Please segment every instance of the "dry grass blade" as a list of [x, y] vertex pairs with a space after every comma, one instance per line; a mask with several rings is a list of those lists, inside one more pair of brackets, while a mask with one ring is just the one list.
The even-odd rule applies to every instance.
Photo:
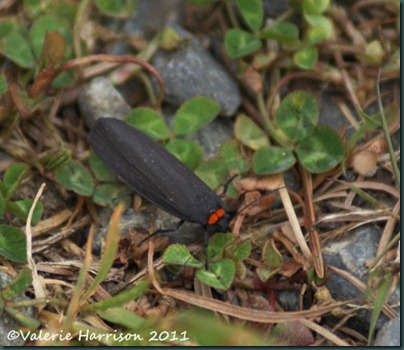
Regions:
[[[400, 264], [400, 258], [401, 260], [400, 255], [401, 255], [400, 252], [400, 248], [401, 244], [400, 243], [400, 239], [398, 242], [398, 246], [396, 254], [396, 257], [394, 262], [398, 264]], [[397, 236], [398, 236], [399, 239], [400, 236], [400, 231]]]
[[59, 226], [69, 219], [69, 218], [72, 214], [72, 211], [70, 209], [66, 209], [45, 220], [40, 221], [32, 230], [32, 236], [35, 237], [48, 232], [50, 230]]
[[361, 225], [371, 222], [382, 221], [388, 220], [390, 217], [390, 213], [385, 210], [380, 210], [374, 209], [376, 210], [359, 210], [352, 212], [334, 214], [330, 214], [322, 215], [317, 221], [317, 223], [332, 222], [330, 223], [341, 222], [348, 222], [352, 221], [360, 222]]
[[[354, 182], [350, 182], [349, 185], [356, 188], [373, 190], [386, 192], [387, 193], [397, 198], [400, 198], [400, 191], [397, 189], [393, 187], [386, 184], [380, 182], [366, 181], [356, 181]], [[336, 186], [333, 190], [333, 192], [338, 192], [349, 189], [347, 185], [343, 185], [345, 186]]]
[[[79, 311], [80, 305], [80, 299], [83, 293], [85, 287], [88, 270], [91, 263], [92, 258], [92, 254], [91, 254], [93, 238], [95, 233], [95, 228], [93, 224], [90, 229], [89, 235], [87, 243], [84, 262], [79, 274], [77, 281], [76, 286], [73, 292], [69, 306], [67, 310], [66, 317], [64, 320], [63, 329], [63, 334], [66, 334], [70, 332], [74, 321]], [[65, 340], [62, 345], [67, 345], [69, 340]]]
[[[290, 198], [286, 187], [279, 188], [279, 193], [287, 215], [291, 226], [295, 235], [296, 240], [301, 250], [308, 262], [312, 263], [313, 258], [309, 248], [306, 242], [300, 226], [299, 221], [295, 212]], [[284, 182], [283, 185], [284, 187]]]
[[355, 130], [357, 130], [361, 127], [360, 126], [353, 115], [352, 115], [351, 111], [348, 107], [346, 103], [342, 102], [340, 102], [339, 101], [338, 106], [344, 116], [347, 120], [352, 126]]
[[[65, 260], [67, 261], [47, 262], [41, 262], [37, 264], [37, 270], [42, 271], [49, 273], [59, 274], [64, 275], [64, 271], [70, 272], [70, 275], [75, 274], [75, 269], [80, 270], [83, 268], [83, 260]], [[100, 267], [100, 262], [96, 261], [92, 261], [92, 262], [88, 269], [90, 273], [96, 274]]]
[[262, 323], [281, 323], [294, 321], [298, 321], [302, 319], [308, 319], [318, 317], [328, 313], [334, 309], [353, 302], [352, 300], [348, 301], [336, 302], [332, 304], [323, 306], [316, 307], [315, 309], [291, 312], [275, 312], [258, 310], [241, 307], [217, 300], [211, 299], [188, 292], [184, 291], [167, 288], [163, 288], [164, 295], [180, 300], [189, 304], [234, 317], [240, 319]]
[[301, 319], [300, 322], [317, 333], [320, 334], [326, 338], [330, 341], [339, 346], [350, 346], [350, 344], [349, 344], [328, 330], [312, 321], [305, 319]]
[[315, 211], [313, 203], [313, 187], [311, 174], [305, 170], [303, 166], [299, 165], [299, 169], [302, 176], [301, 176], [303, 184], [305, 200], [304, 202], [305, 210], [305, 220], [309, 238], [309, 242], [313, 259], [314, 267], [317, 275], [321, 280], [324, 276], [324, 267], [319, 236], [319, 234], [315, 227], [316, 219]]
[[26, 227], [27, 261], [30, 269], [32, 273], [33, 283], [32, 281], [35, 292], [35, 296], [38, 298], [45, 298], [46, 296], [45, 290], [39, 278], [36, 267], [35, 263], [32, 257], [32, 235], [31, 224], [34, 211], [35, 207], [36, 206], [43, 191], [46, 185], [47, 184], [43, 183], [38, 191], [36, 195], [33, 203], [31, 207], [27, 218]]
[[358, 114], [359, 115], [361, 115], [361, 109], [360, 104], [356, 96], [355, 91], [355, 90], [350, 79], [349, 75], [344, 67], [346, 66], [346, 65], [343, 59], [341, 52], [335, 51], [334, 54], [335, 59], [338, 65], [344, 84], [352, 103], [353, 103]]
[[[397, 201], [396, 205], [394, 207], [392, 212], [392, 216], [388, 219], [382, 234], [376, 254], [377, 256], [381, 254], [389, 244], [390, 243], [394, 228], [397, 222], [399, 213], [400, 213], [400, 201]], [[382, 259], [381, 261], [378, 263], [381, 263]]]
[[119, 235], [119, 225], [124, 208], [124, 205], [121, 201], [114, 210], [111, 217], [108, 230], [106, 235], [105, 248], [102, 259], [100, 264], [100, 268], [97, 274], [89, 287], [84, 294], [81, 299], [81, 303], [85, 302], [86, 299], [91, 296], [94, 291], [99, 284], [104, 280], [115, 259], [118, 247]]
[[[74, 320], [72, 327], [72, 334], [73, 336], [77, 335], [80, 331], [84, 333], [89, 332], [96, 333], [105, 331], [106, 332], [112, 332], [113, 330], [109, 326], [102, 322], [93, 320], [97, 317], [92, 316], [88, 316], [83, 318], [85, 322], [82, 320]], [[55, 334], [59, 334], [60, 330], [58, 328], [61, 322], [65, 322], [67, 316], [65, 316], [48, 311], [44, 311], [40, 314], [39, 318], [42, 324], [46, 324], [48, 326], [49, 332]], [[53, 341], [51, 344], [45, 340], [41, 340], [46, 343], [36, 345], [56, 345]], [[91, 326], [89, 325], [96, 324], [97, 328]], [[51, 339], [47, 341], [52, 341]]]
[[320, 279], [324, 278], [324, 266], [321, 247], [320, 241], [319, 234], [318, 230], [313, 226], [308, 230], [309, 236], [309, 240], [312, 253], [313, 257], [313, 261], [315, 269], [317, 275]]
[[83, 228], [87, 226], [91, 223], [91, 217], [88, 215], [86, 215], [70, 226], [69, 228], [61, 230], [61, 231], [47, 238], [40, 241], [36, 241], [33, 245], [32, 252], [37, 253], [43, 251], [47, 249], [52, 245], [61, 240], [66, 238], [72, 234]]
[[149, 277], [150, 277], [150, 281], [156, 289], [160, 293], [164, 296], [164, 293], [159, 284], [157, 280], [156, 275], [154, 269], [153, 259], [154, 251], [154, 240], [150, 238], [149, 242], [148, 259], [147, 258]]
[[381, 68], [379, 68], [377, 78], [376, 88], [377, 90], [377, 99], [382, 123], [385, 136], [388, 146], [388, 148], [394, 172], [395, 179], [397, 184], [398, 188], [400, 187], [400, 170], [394, 155], [394, 148], [392, 142], [391, 137], [389, 133], [389, 129], [384, 111], [381, 95], [380, 88], [380, 86]]
[[74, 285], [63, 280], [55, 279], [46, 278], [45, 280], [44, 278], [44, 283], [47, 284], [52, 284], [64, 286], [70, 288], [68, 289], [73, 289], [74, 287]]

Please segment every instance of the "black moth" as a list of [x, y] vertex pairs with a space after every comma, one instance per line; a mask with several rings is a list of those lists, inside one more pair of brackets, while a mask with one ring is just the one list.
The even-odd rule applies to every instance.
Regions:
[[202, 225], [208, 235], [217, 232], [227, 232], [230, 218], [223, 208], [223, 204], [219, 196], [188, 168], [161, 145], [145, 134], [122, 121], [111, 118], [100, 118], [91, 129], [88, 140], [91, 146], [107, 167], [117, 178], [143, 197], [174, 216], [181, 220], [180, 224], [185, 221]]

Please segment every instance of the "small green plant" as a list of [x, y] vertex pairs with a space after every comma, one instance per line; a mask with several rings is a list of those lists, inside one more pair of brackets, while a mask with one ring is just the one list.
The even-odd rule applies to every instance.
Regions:
[[345, 147], [343, 142], [336, 132], [327, 127], [318, 125], [319, 111], [318, 105], [314, 97], [309, 93], [301, 91], [295, 91], [287, 96], [281, 103], [269, 128], [272, 138], [276, 140], [279, 146], [270, 146], [268, 136], [252, 120], [242, 115], [238, 117], [235, 126], [235, 133], [241, 143], [255, 151], [253, 158], [253, 170], [257, 175], [274, 174], [282, 172], [292, 167], [298, 159], [303, 166], [311, 173], [319, 173], [327, 171], [342, 161], [345, 154]]
[[17, 309], [24, 306], [24, 301], [22, 300], [18, 301], [18, 297], [28, 289], [32, 282], [31, 272], [29, 268], [22, 268], [19, 272], [12, 280], [9, 284], [0, 289], [0, 310], [5, 312], [19, 322], [23, 326], [27, 327], [31, 329], [36, 329], [40, 324], [38, 320], [32, 317], [26, 315]]
[[27, 263], [26, 246], [26, 238], [23, 232], [18, 228], [10, 225], [0, 224], [0, 256], [4, 257], [12, 261], [19, 263]]
[[372, 314], [370, 322], [370, 328], [368, 338], [368, 345], [371, 345], [373, 338], [374, 331], [376, 327], [376, 323], [382, 310], [383, 306], [388, 300], [389, 294], [393, 281], [392, 272], [384, 266], [378, 266], [370, 275], [366, 292], [369, 304], [373, 305]]
[[[7, 213], [11, 214], [20, 219], [26, 221], [28, 216], [29, 211], [33, 203], [33, 199], [25, 199], [16, 201], [12, 200], [12, 197], [28, 173], [29, 169], [29, 165], [22, 163], [15, 163], [8, 168], [4, 174], [2, 181], [0, 181], [0, 217], [3, 217]], [[26, 239], [24, 233], [18, 228], [14, 226], [2, 224], [0, 227], [0, 255], [17, 262], [22, 263], [26, 263]], [[35, 208], [32, 219], [32, 223], [36, 226], [43, 212], [43, 207], [41, 203], [38, 203]]]
[[[34, 200], [29, 199], [18, 201], [14, 201], [11, 199], [15, 192], [21, 184], [23, 180], [27, 175], [29, 170], [29, 165], [22, 163], [15, 163], [10, 166], [6, 171], [3, 178], [0, 182], [0, 216], [2, 217], [5, 213], [5, 211], [11, 212], [22, 220], [26, 220], [29, 210]], [[42, 212], [42, 206], [38, 206], [34, 216], [33, 224], [37, 223]]]
[[239, 28], [228, 29], [225, 38], [225, 45], [228, 56], [232, 59], [240, 58], [253, 53], [263, 47], [262, 39], [269, 39], [276, 40], [284, 49], [293, 52], [293, 62], [300, 68], [307, 70], [312, 69], [317, 62], [318, 56], [318, 52], [315, 45], [320, 42], [331, 38], [333, 30], [333, 23], [323, 14], [329, 7], [330, 0], [304, 0], [300, 2], [294, 2], [291, 4], [294, 11], [302, 14], [304, 22], [303, 33], [299, 33], [299, 29], [295, 24], [286, 21], [273, 23], [263, 29], [263, 7], [262, 0], [236, 0], [237, 8], [249, 31]]
[[229, 288], [236, 274], [240, 279], [245, 278], [246, 268], [243, 262], [250, 254], [251, 248], [250, 242], [238, 242], [235, 236], [230, 233], [218, 233], [210, 238], [207, 250], [208, 268], [205, 267], [206, 263], [203, 259], [199, 260], [192, 256], [187, 247], [179, 244], [172, 244], [165, 252], [163, 258], [163, 263], [181, 266], [189, 266], [197, 269], [196, 276], [200, 281], [214, 288], [225, 290]]
[[[72, 31], [75, 12], [75, 7], [70, 4], [55, 5], [50, 2], [28, 1], [24, 1], [24, 9], [28, 15], [33, 19], [32, 25], [28, 31], [25, 24], [19, 18], [9, 17], [2, 20], [0, 24], [0, 53], [22, 68], [28, 71], [31, 78], [37, 75], [42, 70], [47, 66], [47, 75], [52, 70], [56, 69], [64, 58], [71, 58], [73, 54], [72, 47]], [[62, 87], [71, 86], [73, 82], [72, 75], [68, 73], [64, 73], [54, 81], [54, 87]], [[26, 96], [25, 103], [33, 103]], [[34, 97], [35, 93], [30, 96]]]
[[121, 0], [117, 1], [105, 0], [95, 0], [94, 4], [103, 14], [114, 17], [125, 16], [133, 12], [137, 5], [138, 0]]

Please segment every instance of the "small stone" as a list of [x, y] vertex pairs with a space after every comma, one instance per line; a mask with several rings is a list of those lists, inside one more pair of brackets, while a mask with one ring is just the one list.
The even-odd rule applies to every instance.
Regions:
[[178, 26], [172, 27], [182, 38], [191, 39], [176, 50], [164, 51], [160, 50], [156, 55], [152, 63], [162, 76], [165, 84], [165, 100], [177, 106], [179, 106], [191, 97], [200, 96], [211, 98], [218, 102], [221, 107], [221, 114], [225, 116], [232, 116], [238, 108], [241, 102], [241, 97], [235, 82], [226, 71], [210, 54], [198, 41], [192, 38], [191, 34]]
[[118, 119], [123, 119], [131, 109], [119, 93], [108, 79], [101, 77], [99, 77], [92, 80], [83, 90], [78, 99], [80, 110], [87, 124], [90, 128], [98, 119], [106, 117]]

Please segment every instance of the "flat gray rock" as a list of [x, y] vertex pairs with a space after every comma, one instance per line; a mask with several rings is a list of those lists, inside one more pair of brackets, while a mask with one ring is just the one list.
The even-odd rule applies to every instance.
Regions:
[[154, 58], [152, 63], [162, 76], [166, 87], [165, 96], [165, 100], [170, 103], [179, 106], [191, 97], [200, 96], [211, 98], [218, 102], [221, 107], [221, 115], [228, 116], [232, 116], [236, 111], [241, 103], [241, 99], [236, 82], [230, 76], [226, 71], [197, 40], [193, 39], [186, 31], [176, 25], [174, 29], [182, 38], [189, 38], [189, 42], [185, 40], [181, 47], [176, 50], [169, 51], [165, 50], [160, 50]]

